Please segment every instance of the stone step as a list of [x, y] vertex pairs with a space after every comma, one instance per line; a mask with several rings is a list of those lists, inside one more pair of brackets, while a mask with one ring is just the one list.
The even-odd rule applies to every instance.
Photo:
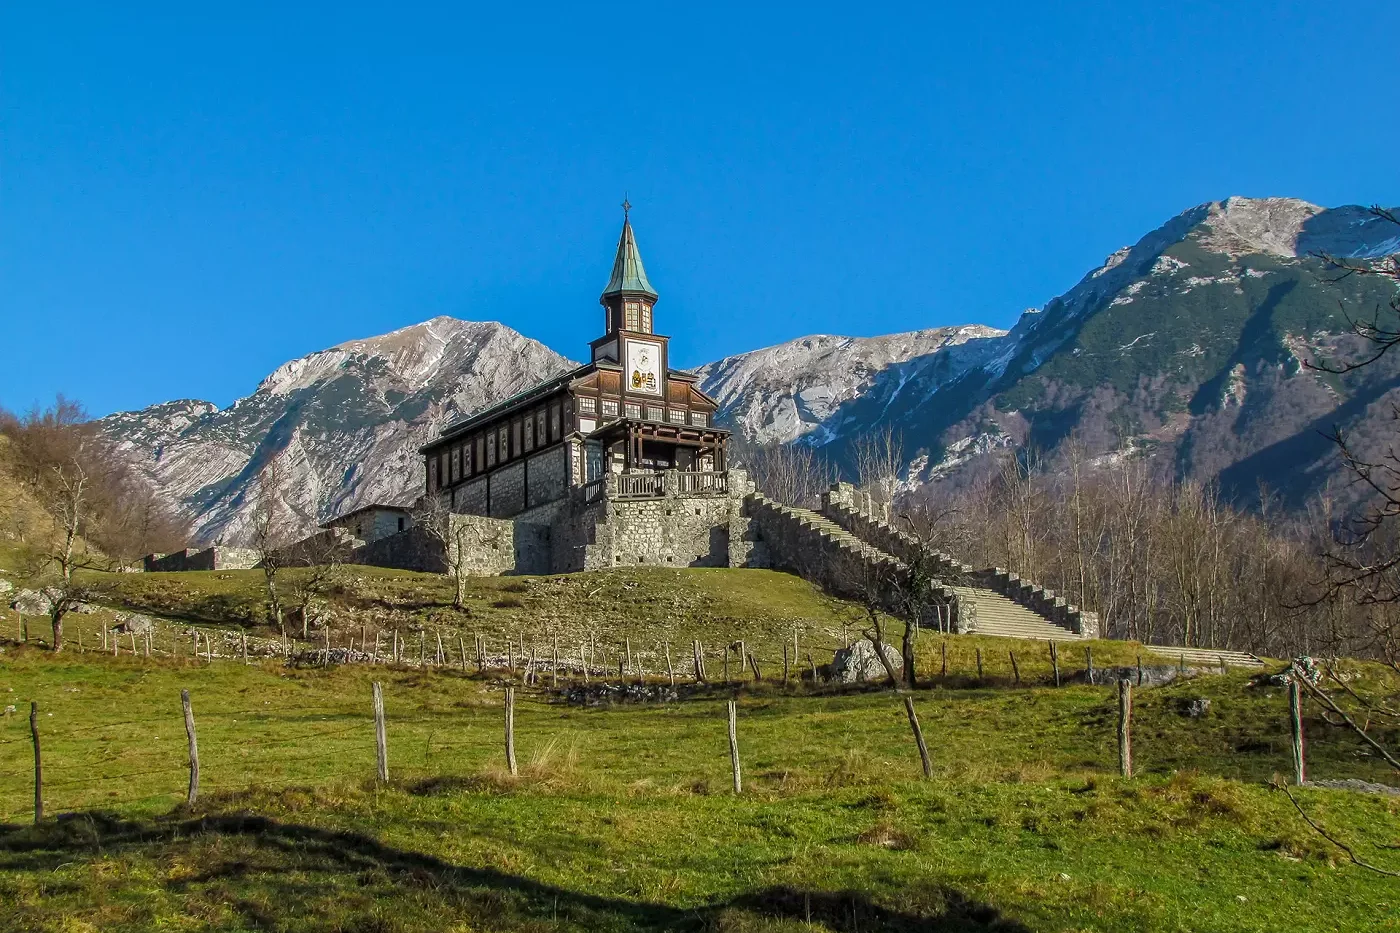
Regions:
[[1185, 660], [1188, 665], [1200, 667], [1218, 667], [1223, 659], [1226, 666], [1253, 668], [1264, 667], [1264, 662], [1255, 655], [1244, 652], [1203, 648], [1192, 648], [1172, 646], [1144, 645], [1144, 650], [1149, 653], [1175, 661]]
[[1073, 640], [1080, 637], [1068, 629], [1051, 621], [1006, 597], [991, 590], [972, 587], [952, 587], [955, 593], [974, 604], [976, 614], [975, 633], [1008, 637], [1048, 640]]

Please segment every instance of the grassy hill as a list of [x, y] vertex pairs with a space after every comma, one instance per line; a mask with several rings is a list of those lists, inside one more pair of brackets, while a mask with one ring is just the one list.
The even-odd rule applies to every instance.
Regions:
[[[1100, 686], [1051, 687], [1044, 645], [925, 634], [919, 653], [932, 682], [913, 696], [933, 755], [934, 779], [923, 782], [901, 700], [889, 691], [778, 683], [782, 647], [795, 627], [823, 664], [856, 613], [791, 576], [755, 571], [639, 571], [474, 581], [469, 615], [443, 608], [448, 588], [439, 578], [354, 568], [354, 581], [331, 599], [336, 642], [372, 622], [538, 642], [595, 631], [599, 644], [628, 637], [641, 650], [738, 637], [758, 647], [766, 682], [684, 688], [667, 702], [573, 706], [545, 684], [522, 688], [515, 719], [521, 774], [504, 770], [502, 700], [507, 672], [463, 673], [456, 662], [439, 667], [288, 667], [280, 659], [193, 661], [183, 625], [158, 630], [157, 649], [186, 645], [178, 658], [49, 652], [5, 642], [0, 659], [0, 755], [0, 894], [12, 929], [413, 930], [1395, 930], [1400, 904], [1394, 882], [1349, 865], [1340, 851], [1307, 828], [1269, 780], [1289, 768], [1285, 694], [1236, 672], [1140, 691], [1135, 716], [1137, 778], [1117, 777], [1114, 691]], [[131, 575], [116, 580], [120, 601], [198, 623], [211, 634], [257, 620], [257, 574], [242, 573]], [[1310, 814], [1373, 861], [1385, 859], [1370, 843], [1400, 843], [1400, 798], [1310, 788], [1295, 792]], [[1312, 776], [1394, 781], [1357, 740], [1308, 716]], [[39, 702], [49, 811], [61, 817], [29, 827], [32, 763], [26, 711]], [[201, 798], [188, 808], [180, 689], [190, 690], [200, 736]], [[391, 782], [376, 784], [369, 681], [384, 683]], [[724, 701], [737, 695], [745, 793], [731, 793]], [[1357, 688], [1400, 695], [1400, 684], [1376, 666], [1354, 665]], [[1128, 643], [1095, 643], [1096, 664], [1134, 659], [1139, 649]], [[108, 614], [69, 617], [90, 648]], [[1183, 715], [1188, 700], [1211, 700], [1204, 718]], [[1013, 685], [1007, 651], [1016, 650], [1024, 684]], [[1065, 651], [1066, 674], [1083, 667], [1080, 655]], [[950, 676], [939, 676], [944, 641], [950, 649]]]

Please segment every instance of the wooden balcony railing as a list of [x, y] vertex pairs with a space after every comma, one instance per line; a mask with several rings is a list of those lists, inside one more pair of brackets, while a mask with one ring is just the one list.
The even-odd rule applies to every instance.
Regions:
[[678, 473], [679, 483], [679, 491], [681, 495], [706, 494], [725, 494], [728, 490], [728, 474], [724, 472], [717, 472], [687, 471]]
[[617, 474], [617, 498], [658, 498], [667, 495], [667, 477], [674, 475], [676, 479], [675, 495], [688, 496], [726, 495], [728, 491], [728, 473], [716, 471], [658, 471]]
[[618, 475], [618, 497], [659, 497], [665, 494], [664, 474], [658, 473], [626, 473]]

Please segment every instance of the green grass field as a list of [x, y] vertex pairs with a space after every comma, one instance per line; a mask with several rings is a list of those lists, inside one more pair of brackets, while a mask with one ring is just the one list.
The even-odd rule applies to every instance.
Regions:
[[[649, 645], [742, 637], [760, 650], [768, 683], [698, 688], [669, 703], [571, 707], [546, 687], [522, 689], [515, 714], [520, 776], [505, 773], [502, 698], [507, 673], [383, 667], [289, 669], [280, 662], [51, 653], [5, 642], [0, 664], [0, 758], [0, 929], [33, 930], [1343, 930], [1400, 929], [1400, 883], [1360, 869], [1303, 823], [1270, 780], [1289, 769], [1285, 695], [1238, 672], [1139, 691], [1134, 730], [1138, 778], [1117, 777], [1114, 691], [1082, 685], [1051, 688], [1044, 645], [985, 638], [949, 638], [951, 676], [939, 677], [944, 638], [924, 635], [919, 655], [932, 683], [913, 695], [933, 757], [934, 779], [924, 782], [899, 695], [869, 687], [844, 691], [775, 683], [793, 627], [827, 659], [855, 613], [786, 575], [746, 571], [655, 571], [476, 581], [470, 617], [442, 608], [447, 584], [434, 578], [364, 571], [361, 594], [340, 596], [344, 638], [375, 611], [387, 624], [547, 642], [553, 630]], [[130, 575], [120, 600], [207, 626], [257, 625], [252, 574]], [[1311, 815], [1373, 862], [1397, 863], [1375, 844], [1400, 844], [1400, 798], [1312, 788], [1294, 792]], [[1350, 734], [1308, 717], [1311, 776], [1396, 781]], [[33, 827], [28, 702], [39, 702], [49, 820]], [[190, 690], [200, 735], [201, 797], [193, 808], [183, 805], [188, 770], [179, 690]], [[391, 781], [376, 784], [370, 681], [385, 684]], [[745, 789], [732, 794], [724, 701], [737, 694]], [[1356, 665], [1357, 686], [1396, 695], [1400, 687], [1379, 668]], [[1137, 645], [1094, 642], [1095, 663], [1130, 663]], [[71, 617], [90, 646], [103, 616]], [[1210, 698], [1204, 718], [1182, 716], [1185, 700]], [[1016, 650], [1025, 686], [1012, 686], [1007, 651]], [[984, 678], [975, 678], [976, 648], [984, 652]], [[570, 602], [591, 594], [587, 608], [569, 614]], [[1066, 675], [1083, 666], [1067, 649]]]

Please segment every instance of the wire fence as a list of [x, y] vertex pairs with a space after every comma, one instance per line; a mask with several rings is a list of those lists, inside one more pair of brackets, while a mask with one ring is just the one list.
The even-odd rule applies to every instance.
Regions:
[[[612, 731], [593, 722], [566, 722], [554, 695], [528, 695], [518, 724], [513, 685], [506, 684], [501, 700], [489, 698], [448, 709], [424, 709], [411, 682], [400, 682], [387, 714], [386, 747], [377, 745], [376, 712], [364, 696], [346, 696], [343, 703], [305, 708], [204, 708], [199, 691], [192, 698], [197, 744], [187, 734], [181, 706], [172, 699], [165, 714], [69, 726], [35, 708], [30, 723], [11, 715], [0, 741], [0, 820], [17, 821], [31, 812], [41, 767], [28, 759], [32, 745], [42, 749], [41, 799], [47, 813], [121, 805], [126, 808], [169, 804], [189, 797], [185, 782], [193, 767], [201, 776], [200, 793], [280, 789], [295, 786], [319, 787], [340, 779], [362, 784], [375, 779], [377, 761], [392, 760], [393, 774], [422, 779], [481, 774], [514, 762], [514, 726], [519, 725], [537, 753], [569, 737], [596, 752], [602, 740], [613, 745], [613, 760], [641, 753], [658, 781], [718, 780], [728, 762], [721, 752], [722, 723], [713, 703], [678, 706], [677, 715]], [[1066, 758], [1084, 766], [1083, 750], [1097, 755], [1097, 768], [1131, 777], [1141, 772], [1142, 749], [1164, 761], [1172, 753], [1161, 727], [1169, 713], [1161, 704], [1149, 708], [1145, 742], [1134, 739], [1135, 712], [1131, 679], [1118, 679], [1115, 691], [1099, 691], [1078, 711], [1082, 750], [1064, 749]], [[771, 774], [802, 763], [817, 771], [831, 768], [843, 734], [793, 728], [796, 706], [768, 714], [772, 695], [756, 694], [739, 722], [744, 749]], [[910, 694], [902, 709], [893, 695], [824, 696], [822, 717], [852, 714], [851, 729], [870, 734], [906, 770], [922, 759], [925, 777], [932, 773], [928, 752], [946, 770], [938, 735], [927, 744]], [[1266, 743], [1252, 752], [1268, 756], [1271, 770], [1304, 781], [1304, 705], [1311, 704], [1315, 727], [1325, 727], [1324, 709], [1287, 679], [1274, 707], [1279, 718]], [[869, 709], [888, 699], [892, 717], [872, 720]], [[507, 678], [504, 671], [479, 686], [488, 691], [499, 689]], [[717, 702], [733, 692], [721, 689], [699, 699]], [[925, 714], [948, 710], [920, 699]], [[1353, 740], [1349, 756], [1364, 753], [1363, 743]], [[734, 751], [734, 784], [739, 787], [739, 756]], [[885, 763], [872, 773], [900, 774]], [[913, 734], [901, 730], [904, 711]], [[951, 727], [946, 716], [937, 728]]]

